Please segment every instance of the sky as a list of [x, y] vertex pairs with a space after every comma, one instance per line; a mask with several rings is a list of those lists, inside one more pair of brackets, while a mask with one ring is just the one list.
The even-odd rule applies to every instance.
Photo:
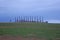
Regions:
[[48, 20], [48, 22], [53, 23], [60, 23], [60, 0], [0, 0], [0, 22], [9, 22], [10, 19], [12, 19], [13, 21], [14, 17], [21, 16], [43, 16], [45, 20]]

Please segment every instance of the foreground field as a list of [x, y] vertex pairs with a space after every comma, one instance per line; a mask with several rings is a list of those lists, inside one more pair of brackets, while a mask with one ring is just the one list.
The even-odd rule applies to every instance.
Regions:
[[[5, 37], [8, 37], [11, 38], [11, 40], [13, 40], [13, 39], [19, 39], [20, 40], [26, 39], [26, 40], [60, 40], [60, 24], [48, 24], [48, 23], [0, 23], [0, 40], [5, 40], [5, 39], [1, 39]], [[6, 40], [9, 40], [6, 38]], [[12, 37], [12, 38], [11, 37]], [[20, 39], [19, 38], [20, 38]], [[22, 39], [21, 39], [22, 38]]]

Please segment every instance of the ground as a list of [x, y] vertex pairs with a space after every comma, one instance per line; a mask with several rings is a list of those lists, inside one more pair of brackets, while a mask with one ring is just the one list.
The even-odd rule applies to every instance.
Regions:
[[56, 24], [42, 23], [0, 23], [0, 40], [60, 40], [60, 24]]
[[0, 40], [46, 40], [46, 38], [41, 38], [29, 37], [23, 38], [25, 37], [17, 36], [10, 36], [4, 35], [6, 36], [0, 36]]

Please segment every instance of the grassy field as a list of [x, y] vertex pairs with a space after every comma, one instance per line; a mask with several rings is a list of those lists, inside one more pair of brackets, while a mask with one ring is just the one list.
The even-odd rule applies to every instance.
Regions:
[[25, 37], [33, 37], [44, 38], [48, 38], [49, 40], [57, 38], [60, 38], [60, 24], [53, 24], [49, 23], [51, 24], [47, 23], [0, 23], [0, 35], [13, 35], [14, 36], [19, 35]]

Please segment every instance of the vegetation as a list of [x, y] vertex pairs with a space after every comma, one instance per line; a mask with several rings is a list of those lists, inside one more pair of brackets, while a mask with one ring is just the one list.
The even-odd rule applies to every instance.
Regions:
[[13, 36], [19, 35], [25, 37], [37, 37], [42, 38], [43, 37], [52, 39], [50, 38], [60, 38], [60, 24], [56, 24], [46, 23], [31, 23], [33, 22], [29, 23], [27, 22], [23, 22], [21, 23], [0, 23], [0, 35], [15, 35]]

